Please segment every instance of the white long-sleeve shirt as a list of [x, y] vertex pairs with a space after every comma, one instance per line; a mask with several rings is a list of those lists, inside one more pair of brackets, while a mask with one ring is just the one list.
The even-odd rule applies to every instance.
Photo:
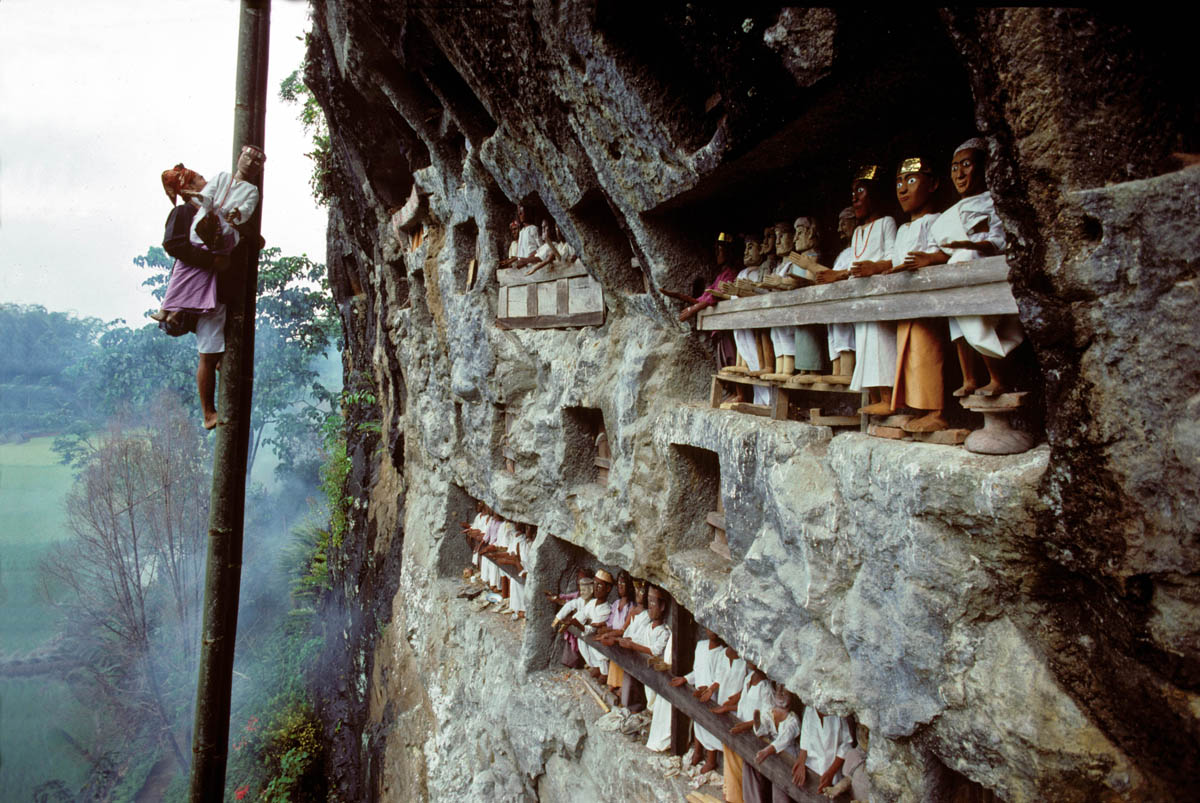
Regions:
[[[825, 716], [823, 723], [814, 706], [809, 705], [805, 709], [800, 732], [800, 749], [807, 751], [806, 767], [822, 776], [838, 757], [845, 758], [852, 744], [852, 738], [848, 724], [843, 717], [832, 715]], [[835, 783], [841, 779], [843, 773], [837, 772], [830, 782]]]

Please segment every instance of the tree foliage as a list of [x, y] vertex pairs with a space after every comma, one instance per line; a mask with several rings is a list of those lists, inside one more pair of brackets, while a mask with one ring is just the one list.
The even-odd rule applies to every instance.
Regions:
[[81, 472], [66, 502], [71, 537], [57, 544], [41, 566], [48, 599], [54, 599], [70, 627], [71, 653], [103, 657], [88, 662], [80, 676], [89, 697], [102, 703], [125, 724], [154, 722], [160, 740], [170, 746], [182, 768], [187, 763], [176, 734], [178, 710], [186, 708], [190, 686], [164, 686], [164, 678], [187, 678], [194, 661], [200, 611], [199, 580], [202, 574], [208, 492], [206, 453], [196, 423], [170, 395], [157, 399], [136, 429], [118, 417], [94, 443], [94, 449], [81, 460]]

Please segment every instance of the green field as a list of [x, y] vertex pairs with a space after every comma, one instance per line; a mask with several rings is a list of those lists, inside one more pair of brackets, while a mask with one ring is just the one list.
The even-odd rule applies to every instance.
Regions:
[[[22, 444], [0, 444], [0, 655], [22, 654], [44, 642], [54, 634], [55, 614], [40, 597], [37, 565], [52, 543], [67, 536], [64, 503], [73, 478], [70, 469], [59, 464], [51, 448], [52, 438], [37, 438]], [[65, 682], [41, 677], [0, 677], [0, 800], [30, 800], [33, 786], [52, 778], [63, 780], [71, 790], [78, 789], [86, 777], [87, 765], [61, 737], [60, 728], [82, 741], [87, 742], [88, 718], [86, 709], [75, 700]]]

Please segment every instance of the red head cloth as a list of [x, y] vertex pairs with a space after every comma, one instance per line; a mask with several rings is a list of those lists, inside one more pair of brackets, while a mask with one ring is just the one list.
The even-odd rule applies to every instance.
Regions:
[[161, 177], [163, 188], [172, 204], [176, 204], [176, 199], [182, 190], [191, 187], [197, 179], [203, 184], [203, 177], [179, 163], [173, 168], [162, 172]]

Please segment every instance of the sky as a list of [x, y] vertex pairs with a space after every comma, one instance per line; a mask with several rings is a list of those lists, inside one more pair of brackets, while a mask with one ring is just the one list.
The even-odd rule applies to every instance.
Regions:
[[[155, 300], [141, 283], [150, 274], [132, 261], [160, 242], [171, 205], [161, 186], [160, 172], [180, 162], [208, 177], [232, 168], [232, 133], [239, 3], [233, 0], [0, 0], [0, 302], [39, 304], [53, 310], [142, 325]], [[309, 187], [311, 142], [297, 119], [299, 108], [278, 100], [279, 84], [302, 63], [309, 11], [304, 0], [276, 0], [272, 2], [262, 230], [268, 245], [324, 262], [326, 213], [312, 201]]]

